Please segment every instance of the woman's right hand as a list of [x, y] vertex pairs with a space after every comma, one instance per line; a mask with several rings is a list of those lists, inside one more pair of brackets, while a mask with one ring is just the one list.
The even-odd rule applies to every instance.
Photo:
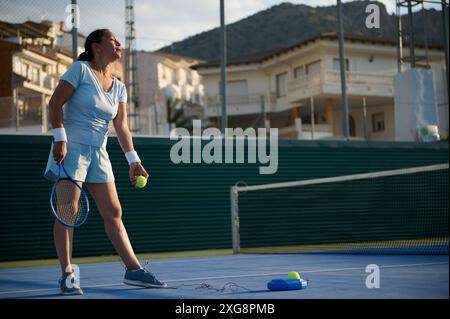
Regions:
[[57, 164], [61, 164], [63, 162], [66, 157], [67, 153], [67, 146], [65, 141], [62, 141], [58, 142], [54, 142], [53, 149], [53, 155], [54, 159]]

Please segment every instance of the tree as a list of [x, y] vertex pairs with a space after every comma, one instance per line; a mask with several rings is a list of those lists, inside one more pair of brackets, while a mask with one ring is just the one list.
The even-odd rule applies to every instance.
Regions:
[[171, 100], [167, 100], [167, 120], [169, 124], [169, 129], [171, 130], [176, 127], [181, 127], [187, 129], [191, 134], [193, 129], [193, 125], [192, 121], [200, 118], [196, 115], [190, 115], [186, 114], [187, 108], [187, 103], [182, 100], [178, 98]]

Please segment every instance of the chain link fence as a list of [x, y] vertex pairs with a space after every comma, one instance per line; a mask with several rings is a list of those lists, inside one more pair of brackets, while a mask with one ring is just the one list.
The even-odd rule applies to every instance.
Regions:
[[[132, 1], [118, 0], [77, 0], [74, 7], [71, 0], [2, 0], [0, 4], [0, 53], [0, 69], [12, 71], [0, 73], [0, 87], [1, 108], [0, 119], [0, 132], [24, 132], [45, 133], [50, 126], [48, 122], [48, 102], [61, 76], [72, 63], [74, 53], [77, 57], [83, 51], [86, 38], [93, 30], [107, 28], [115, 34], [124, 48], [128, 45], [127, 36], [129, 30], [130, 4], [134, 4], [134, 14], [130, 16], [135, 20], [133, 37], [135, 42], [132, 48], [139, 50], [153, 51], [181, 39], [179, 34], [168, 35], [167, 30], [161, 30], [163, 24], [157, 12], [170, 13], [174, 7], [181, 7], [177, 1], [169, 1], [164, 4], [139, 0]], [[137, 95], [131, 96], [134, 91], [129, 87], [128, 115], [130, 128], [133, 133], [164, 135], [168, 134], [168, 123], [167, 98], [161, 90], [161, 99], [154, 98], [155, 93], [145, 93], [161, 89], [161, 83], [149, 83], [148, 76], [140, 72], [153, 72], [152, 77], [156, 76], [156, 70], [150, 68], [142, 69], [142, 63], [131, 67], [135, 73], [135, 81], [130, 81], [127, 70], [126, 56], [127, 50], [123, 51], [123, 58], [115, 67], [113, 75], [129, 85], [144, 81], [145, 85], [137, 90]], [[78, 28], [77, 52], [73, 53], [72, 23]], [[188, 79], [194, 71], [174, 69], [174, 73], [187, 72]], [[193, 84], [192, 80], [187, 84], [194, 89], [197, 84]], [[192, 28], [190, 24], [186, 22], [186, 28]], [[186, 97], [186, 102], [190, 101], [191, 97]], [[178, 33], [185, 30], [180, 28]], [[148, 17], [152, 17], [151, 24]]]
[[[48, 103], [60, 77], [72, 63], [72, 0], [55, 1], [51, 0], [5, 0], [0, 2], [0, 67], [2, 71], [0, 75], [0, 134], [17, 133], [46, 133], [51, 127], [48, 114]], [[111, 1], [103, 0], [90, 1], [86, 0], [77, 0], [78, 26], [78, 54], [83, 51], [85, 37], [93, 30], [99, 28], [109, 28], [124, 40], [124, 30], [125, 6], [123, 0], [115, 0]]]
[[47, 133], [50, 127], [48, 113], [48, 97], [41, 95], [34, 95], [22, 96], [17, 94], [14, 96], [4, 97], [0, 97], [0, 133], [5, 134], [18, 132], [25, 133]]
[[[48, 102], [60, 77], [72, 63], [72, 13], [75, 8], [78, 18], [77, 54], [82, 53], [86, 36], [95, 29], [107, 28], [114, 32], [125, 48], [128, 13], [125, 6], [133, 1], [122, 0], [76, 0], [77, 6], [73, 8], [71, 0], [1, 0], [0, 5], [0, 89], [0, 132], [47, 132], [50, 126], [48, 122]], [[179, 40], [191, 35], [197, 36], [205, 30], [218, 31], [219, 1], [194, 0], [186, 3], [178, 0], [154, 1], [134, 0], [135, 22], [135, 47], [139, 52], [138, 63], [132, 67], [137, 74], [132, 82], [137, 83], [134, 97], [129, 94], [129, 107], [135, 99], [137, 107], [129, 110], [130, 129], [133, 133], [149, 135], [168, 135], [172, 126], [167, 94], [169, 86], [177, 86], [177, 98], [183, 98], [186, 105], [195, 105], [189, 111], [201, 110], [200, 116], [205, 123], [220, 127], [221, 109], [216, 79], [206, 73], [202, 76], [197, 73], [193, 82], [193, 69], [178, 67], [176, 57], [148, 57], [147, 53], [169, 45], [175, 48]], [[297, 73], [306, 72], [306, 67], [312, 68], [313, 61], [300, 71], [300, 67], [295, 65], [287, 73], [285, 66], [280, 66], [280, 71], [290, 76], [274, 73], [255, 81], [252, 74], [238, 74], [229, 69], [227, 84], [229, 124], [234, 127], [257, 127], [272, 126], [289, 132], [285, 135], [296, 138], [297, 134], [290, 131], [300, 131], [295, 122], [300, 115], [304, 129], [313, 130], [324, 124], [324, 132], [328, 135], [332, 120], [321, 120], [322, 116], [333, 119], [336, 127], [340, 126], [342, 112], [338, 111], [333, 114], [330, 110], [341, 107], [339, 101], [332, 105], [325, 99], [317, 98], [314, 111], [307, 94], [299, 95], [301, 91], [313, 85], [311, 77], [301, 81]], [[367, 51], [367, 63], [359, 56], [350, 56], [350, 65], [347, 76], [349, 86], [360, 83], [370, 88], [366, 104], [386, 105], [386, 110], [374, 111], [374, 120], [369, 117], [367, 126], [373, 125], [373, 138], [393, 139], [393, 123], [388, 131], [383, 129], [393, 120], [392, 74], [385, 69], [386, 74], [381, 76], [372, 71], [377, 62], [381, 68], [390, 63], [395, 68], [395, 58], [382, 60]], [[229, 0], [226, 5], [229, 40], [227, 46], [230, 54], [235, 51], [244, 56], [248, 53], [244, 34], [233, 33], [240, 18], [248, 17], [270, 5], [280, 5], [281, 1], [273, 0], [263, 5], [258, 2]], [[335, 57], [333, 61], [323, 61], [321, 67], [326, 71], [325, 84], [338, 85], [340, 81], [339, 72], [334, 69]], [[427, 19], [416, 24], [439, 31], [437, 22], [430, 20], [439, 8], [439, 4], [428, 4], [424, 7], [429, 9]], [[448, 99], [437, 97], [443, 125], [442, 134], [448, 135]], [[368, 135], [367, 128], [362, 129], [365, 120], [362, 111], [356, 114], [357, 135], [366, 139]], [[128, 83], [126, 64], [122, 61], [117, 71], [121, 80]], [[348, 107], [361, 109], [362, 93], [349, 93], [357, 103]], [[334, 20], [335, 10], [330, 7], [328, 16], [319, 20], [324, 23]], [[206, 45], [214, 56], [219, 54], [219, 37], [217, 33], [217, 52], [213, 45]], [[279, 89], [292, 95], [289, 101], [283, 96], [272, 97]], [[395, 7], [395, 0], [383, 2], [392, 14]], [[280, 39], [289, 40], [296, 33], [282, 34], [278, 31]], [[172, 60], [167, 63], [158, 61], [156, 67], [149, 65], [158, 59]], [[255, 19], [256, 26], [263, 28], [267, 23]], [[182, 51], [175, 51], [183, 55], [189, 55], [189, 45]], [[260, 45], [270, 43], [274, 38], [263, 38]], [[438, 86], [445, 86], [445, 77], [439, 77]], [[442, 58], [438, 58], [431, 62], [440, 67]], [[390, 96], [389, 101], [381, 100], [377, 96]], [[270, 80], [269, 89], [260, 83]], [[355, 17], [362, 24], [366, 17]], [[318, 31], [321, 24], [314, 22], [314, 26]], [[318, 117], [320, 123], [315, 123], [314, 116]], [[326, 59], [330, 58], [324, 55], [317, 58]], [[261, 94], [267, 99], [262, 103]], [[278, 102], [281, 106], [273, 109]], [[304, 113], [299, 115], [296, 108]], [[246, 82], [242, 87], [238, 82]], [[379, 113], [384, 113], [385, 120]], [[350, 18], [354, 16], [347, 11]]]

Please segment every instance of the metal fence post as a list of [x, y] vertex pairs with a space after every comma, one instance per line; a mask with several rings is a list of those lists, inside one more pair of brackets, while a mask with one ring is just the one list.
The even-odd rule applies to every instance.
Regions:
[[231, 189], [231, 210], [232, 232], [232, 239], [233, 253], [238, 254], [236, 253], [240, 253], [240, 240], [239, 221], [238, 200], [238, 189], [235, 185]]

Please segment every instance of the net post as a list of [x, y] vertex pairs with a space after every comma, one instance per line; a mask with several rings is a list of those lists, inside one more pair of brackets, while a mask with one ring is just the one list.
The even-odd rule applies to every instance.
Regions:
[[230, 195], [231, 199], [231, 211], [232, 233], [232, 239], [233, 253], [236, 254], [240, 253], [240, 240], [239, 221], [238, 200], [238, 190], [237, 186], [232, 186], [234, 187], [231, 187]]

